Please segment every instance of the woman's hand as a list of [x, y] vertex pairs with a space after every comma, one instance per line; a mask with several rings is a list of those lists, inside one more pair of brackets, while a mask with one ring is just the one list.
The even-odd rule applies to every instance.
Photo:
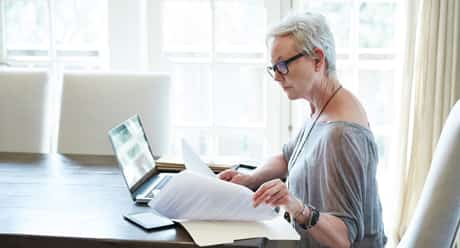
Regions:
[[238, 172], [234, 169], [227, 169], [218, 174], [218, 177], [223, 180], [238, 184], [243, 185], [247, 187], [250, 187], [251, 180], [251, 176], [249, 175], [243, 174]]
[[274, 179], [269, 181], [268, 181], [261, 185], [253, 195], [253, 206], [256, 207], [263, 203], [273, 206], [280, 206], [287, 210], [290, 214], [296, 213], [303, 208], [302, 203], [290, 194], [285, 183], [279, 179]]

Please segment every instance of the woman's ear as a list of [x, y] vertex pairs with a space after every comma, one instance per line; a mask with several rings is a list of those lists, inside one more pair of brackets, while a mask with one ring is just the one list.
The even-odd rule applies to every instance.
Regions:
[[314, 50], [316, 57], [314, 60], [315, 62], [315, 71], [318, 72], [319, 72], [322, 66], [325, 65], [325, 60], [324, 51], [320, 48], [314, 48]]

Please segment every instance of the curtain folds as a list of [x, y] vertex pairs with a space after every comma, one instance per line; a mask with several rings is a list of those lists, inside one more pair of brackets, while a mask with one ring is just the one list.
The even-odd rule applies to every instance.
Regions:
[[451, 108], [460, 97], [460, 0], [406, 0], [406, 38], [402, 71], [402, 82], [399, 99], [396, 130], [390, 160], [396, 173], [401, 180], [395, 187], [399, 188], [399, 202], [395, 206], [394, 212], [397, 219], [390, 229], [390, 233], [399, 241], [406, 230], [416, 206], [429, 170], [433, 154], [443, 125]]

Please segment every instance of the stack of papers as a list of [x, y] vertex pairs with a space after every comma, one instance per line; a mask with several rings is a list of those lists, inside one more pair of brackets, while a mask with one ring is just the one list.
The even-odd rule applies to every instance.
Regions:
[[182, 224], [189, 233], [197, 245], [202, 246], [231, 243], [235, 240], [262, 237], [278, 240], [299, 240], [300, 237], [293, 227], [277, 214], [272, 207], [263, 204], [254, 209], [252, 205], [252, 191], [243, 186], [221, 180], [215, 177], [211, 177], [184, 170], [172, 178], [168, 183], [154, 198], [149, 205], [161, 214]]
[[252, 207], [252, 198], [253, 192], [246, 187], [211, 177], [184, 170], [173, 177], [168, 183], [154, 198], [149, 204], [152, 207], [161, 214], [172, 219], [189, 220], [221, 220], [252, 221], [268, 220], [278, 216], [272, 207], [263, 204], [256, 208]]

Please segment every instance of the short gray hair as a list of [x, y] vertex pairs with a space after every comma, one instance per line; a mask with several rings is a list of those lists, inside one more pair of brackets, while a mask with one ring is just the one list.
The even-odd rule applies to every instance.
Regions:
[[336, 77], [336, 56], [334, 39], [324, 16], [320, 14], [307, 12], [302, 14], [291, 14], [286, 17], [279, 23], [272, 28], [267, 34], [266, 38], [267, 44], [276, 37], [281, 36], [290, 36], [294, 38], [298, 50], [305, 52], [306, 55], [316, 57], [315, 55], [314, 48], [320, 48], [324, 51], [326, 63], [326, 72], [328, 76]]

